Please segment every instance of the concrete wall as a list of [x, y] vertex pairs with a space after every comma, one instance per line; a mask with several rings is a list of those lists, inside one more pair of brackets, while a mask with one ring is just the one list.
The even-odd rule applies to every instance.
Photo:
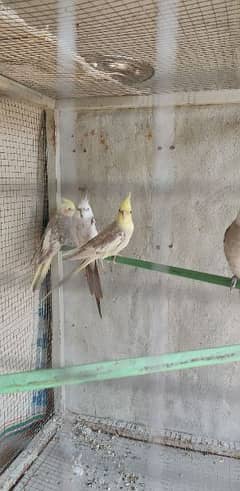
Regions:
[[[62, 193], [77, 199], [79, 185], [88, 187], [99, 228], [108, 223], [116, 213], [120, 199], [131, 189], [132, 193], [135, 228], [134, 236], [125, 254], [169, 264], [220, 274], [229, 274], [222, 247], [224, 231], [235, 215], [240, 205], [240, 148], [239, 105], [206, 107], [183, 107], [175, 110], [139, 109], [108, 112], [60, 113], [62, 174]], [[109, 264], [105, 264], [102, 279], [104, 292], [103, 321], [99, 319], [93, 299], [89, 296], [84, 276], [71, 281], [64, 289], [65, 313], [65, 365], [126, 357], [157, 354], [166, 352], [238, 343], [240, 338], [240, 300], [238, 290], [231, 294], [225, 288], [116, 265], [111, 273]], [[67, 409], [91, 415], [106, 416], [144, 423], [155, 433], [165, 428], [228, 441], [239, 441], [239, 381], [240, 369], [238, 364], [229, 365], [80, 386], [70, 386], [66, 392]], [[67, 265], [64, 272], [73, 268]]]

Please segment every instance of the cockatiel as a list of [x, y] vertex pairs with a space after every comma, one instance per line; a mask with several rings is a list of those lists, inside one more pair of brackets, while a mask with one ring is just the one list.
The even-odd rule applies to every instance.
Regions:
[[231, 285], [231, 289], [236, 287], [237, 282], [240, 277], [240, 210], [236, 218], [228, 228], [226, 229], [224, 237], [224, 252], [229, 265], [231, 270], [233, 274]]
[[37, 266], [37, 268], [33, 279], [32, 286], [33, 292], [40, 287], [48, 272], [53, 258], [59, 251], [61, 247], [69, 237], [71, 233], [72, 222], [72, 218], [76, 210], [75, 204], [70, 200], [66, 199], [62, 199], [60, 208], [50, 220], [45, 230], [39, 247], [34, 256], [33, 261]]
[[[78, 249], [64, 254], [64, 259], [81, 262], [76, 268], [61, 281], [56, 286], [55, 288], [59, 287], [93, 262], [112, 256], [117, 256], [121, 250], [123, 250], [128, 244], [132, 236], [134, 230], [134, 226], [132, 218], [131, 197], [131, 193], [121, 202], [118, 213], [115, 220], [95, 237]], [[47, 296], [51, 293], [49, 292]]]
[[[92, 209], [88, 200], [87, 192], [84, 192], [78, 205], [75, 213], [73, 217], [73, 223], [72, 234], [75, 246], [79, 248], [97, 235], [96, 223]], [[101, 305], [101, 300], [103, 297], [101, 284], [98, 270], [97, 261], [95, 261], [86, 267], [86, 275], [90, 292], [95, 297], [100, 317], [102, 318]]]

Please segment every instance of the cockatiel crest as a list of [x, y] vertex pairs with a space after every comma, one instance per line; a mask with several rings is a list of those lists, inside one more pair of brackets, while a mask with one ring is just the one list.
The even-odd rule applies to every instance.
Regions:
[[79, 247], [97, 235], [97, 231], [95, 218], [91, 207], [89, 201], [87, 191], [83, 191], [74, 216], [73, 222], [75, 227], [74, 229], [77, 235], [75, 242], [75, 246]]

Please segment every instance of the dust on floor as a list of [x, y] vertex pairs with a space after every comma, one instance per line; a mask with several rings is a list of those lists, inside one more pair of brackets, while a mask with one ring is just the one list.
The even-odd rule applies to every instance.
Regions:
[[86, 491], [90, 489], [102, 491], [116, 491], [121, 490], [144, 491], [240, 491], [240, 464], [238, 460], [176, 449], [153, 444], [149, 444], [120, 437], [105, 434], [100, 431], [96, 432], [76, 421], [73, 425], [65, 423], [26, 473], [14, 488], [17, 491], [52, 491], [56, 490], [69, 491]]

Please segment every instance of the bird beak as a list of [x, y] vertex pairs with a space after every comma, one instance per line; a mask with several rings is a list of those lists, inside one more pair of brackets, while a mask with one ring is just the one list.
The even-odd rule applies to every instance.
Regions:
[[79, 211], [81, 218], [83, 218], [82, 209], [81, 208], [77, 208], [78, 212]]

